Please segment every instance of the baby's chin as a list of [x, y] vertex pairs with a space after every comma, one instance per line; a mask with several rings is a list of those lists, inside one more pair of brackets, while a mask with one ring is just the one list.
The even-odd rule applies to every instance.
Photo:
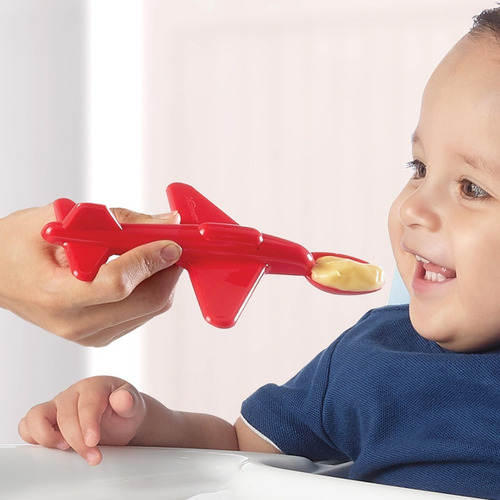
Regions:
[[473, 326], [461, 324], [459, 327], [458, 322], [448, 321], [441, 319], [425, 317], [417, 313], [410, 302], [410, 319], [413, 327], [420, 336], [430, 341], [434, 342], [444, 349], [450, 351], [460, 353], [467, 353], [484, 352], [500, 348], [500, 334], [488, 337], [484, 335], [484, 329], [482, 332], [476, 331]]
[[457, 332], [454, 330], [441, 319], [433, 318], [420, 313], [417, 307], [410, 302], [410, 306], [409, 310], [411, 323], [413, 327], [420, 336], [428, 340], [436, 343], [443, 348], [451, 351], [464, 352], [458, 348], [459, 340], [457, 337]]

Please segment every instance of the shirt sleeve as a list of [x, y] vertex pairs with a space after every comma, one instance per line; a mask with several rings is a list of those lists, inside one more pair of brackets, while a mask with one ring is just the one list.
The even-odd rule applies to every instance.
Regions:
[[332, 356], [339, 338], [331, 346], [317, 356], [296, 375], [284, 385], [267, 384], [259, 389], [243, 402], [241, 412], [243, 419], [255, 430], [285, 454], [304, 456], [312, 460], [349, 460], [333, 444], [325, 431], [323, 424], [323, 402], [328, 386]]

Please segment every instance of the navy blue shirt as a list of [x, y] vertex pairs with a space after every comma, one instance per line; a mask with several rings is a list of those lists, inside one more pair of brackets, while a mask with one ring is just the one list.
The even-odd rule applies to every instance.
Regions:
[[312, 460], [354, 460], [350, 473], [352, 478], [385, 484], [485, 498], [500, 499], [500, 352], [463, 354], [448, 351], [418, 335], [411, 324], [407, 306], [387, 306], [367, 313], [355, 326], [348, 330], [283, 386], [269, 384], [259, 389], [242, 404], [242, 417], [253, 427], [273, 442], [283, 453], [304, 456]]

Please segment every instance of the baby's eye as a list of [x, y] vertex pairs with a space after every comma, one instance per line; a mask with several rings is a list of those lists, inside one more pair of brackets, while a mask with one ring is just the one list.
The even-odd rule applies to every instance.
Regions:
[[490, 197], [489, 193], [488, 193], [476, 184], [471, 181], [467, 179], [460, 179], [458, 182], [460, 186], [461, 191], [464, 197], [470, 199], [485, 199]]
[[421, 179], [425, 177], [427, 168], [421, 161], [417, 160], [412, 160], [406, 164], [407, 168], [409, 168], [413, 170], [413, 175], [412, 179]]

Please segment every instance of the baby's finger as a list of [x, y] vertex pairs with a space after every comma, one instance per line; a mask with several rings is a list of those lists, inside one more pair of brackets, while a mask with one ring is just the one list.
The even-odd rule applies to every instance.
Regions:
[[142, 399], [137, 392], [134, 387], [127, 383], [114, 391], [110, 396], [109, 401], [114, 412], [120, 417], [127, 419], [135, 417], [140, 413], [144, 411], [144, 404]]
[[57, 424], [62, 435], [71, 448], [74, 450], [91, 465], [95, 465], [101, 461], [101, 453], [94, 447], [89, 447], [86, 445], [80, 423], [78, 412], [78, 404], [79, 394], [75, 390], [71, 395], [64, 394], [64, 397], [56, 398], [57, 408]]
[[25, 417], [21, 419], [18, 427], [18, 431], [22, 439], [31, 444], [39, 444], [46, 447], [64, 450], [70, 449], [68, 444], [57, 427], [56, 420], [56, 409], [52, 402], [49, 402], [38, 405], [31, 409]]
[[106, 387], [104, 391], [99, 391], [97, 386], [94, 391], [84, 392], [81, 393], [78, 401], [78, 408], [79, 422], [85, 445], [90, 448], [96, 447], [100, 440], [100, 428], [102, 416], [109, 404], [109, 391]]
[[101, 423], [101, 438], [100, 443], [110, 445], [127, 445], [134, 437], [145, 416], [146, 410], [144, 399], [138, 391], [129, 383], [119, 384], [111, 394], [109, 398], [110, 405], [103, 416], [103, 420]]
[[32, 437], [31, 433], [28, 428], [28, 426], [26, 422], [26, 417], [23, 417], [19, 423], [18, 426], [18, 432], [21, 438], [25, 441], [30, 444], [38, 444], [36, 440]]

